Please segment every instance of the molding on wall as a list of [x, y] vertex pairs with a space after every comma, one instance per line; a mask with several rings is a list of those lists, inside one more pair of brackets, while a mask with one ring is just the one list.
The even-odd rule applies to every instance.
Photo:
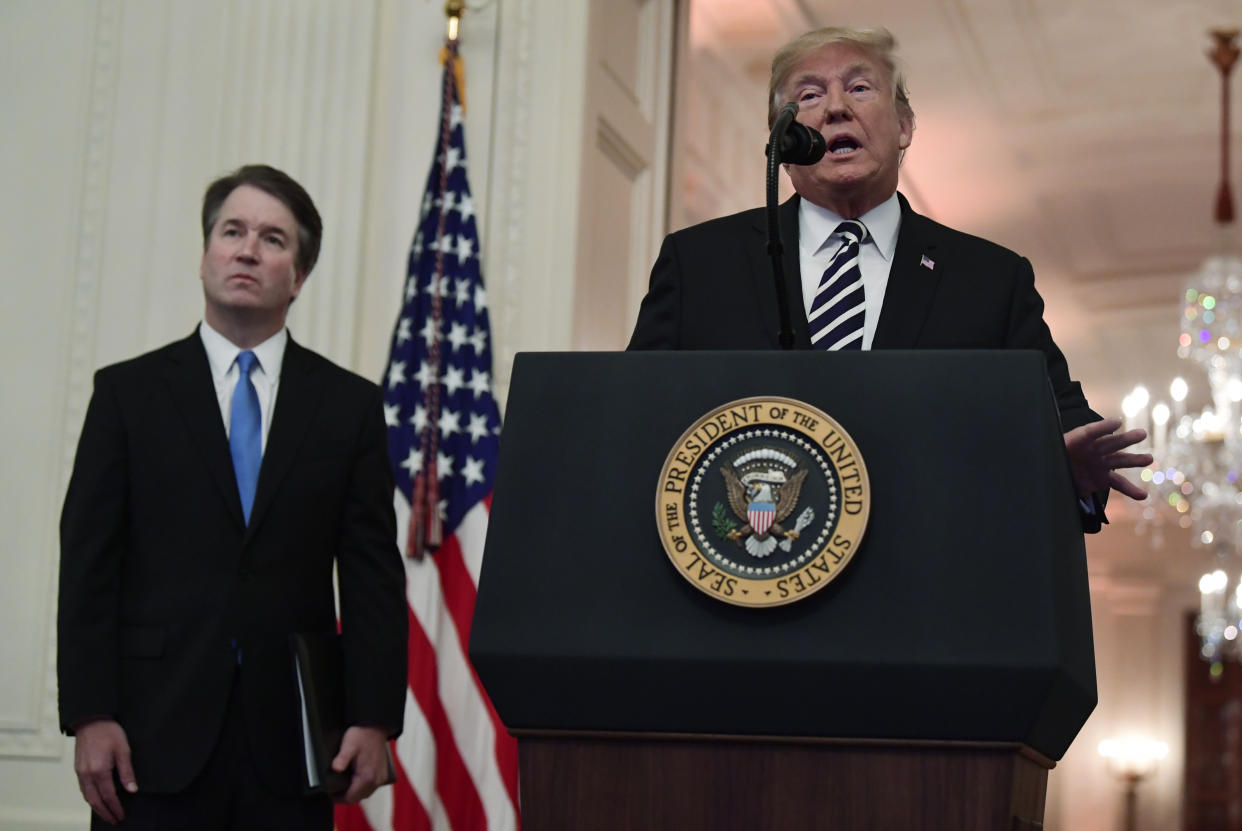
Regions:
[[490, 233], [485, 262], [491, 265], [488, 296], [493, 337], [493, 374], [496, 397], [502, 408], [507, 398], [512, 363], [517, 350], [525, 240], [530, 230], [526, 221], [530, 158], [532, 50], [534, 31], [533, 0], [510, 0], [499, 11], [499, 24], [504, 35], [497, 40], [501, 44], [511, 42], [496, 62], [492, 141], [489, 151], [492, 163], [489, 173], [489, 227], [504, 227], [504, 233]]
[[669, 227], [669, 191], [678, 185], [672, 177], [673, 108], [671, 104], [678, 89], [678, 83], [674, 73], [677, 60], [675, 53], [681, 44], [677, 39], [678, 9], [676, 2], [648, 3], [640, 32], [641, 59], [644, 68], [640, 85], [643, 91], [641, 109], [651, 127], [653, 142], [641, 206], [635, 206], [635, 233], [632, 242], [634, 249], [627, 293], [629, 303], [622, 344], [627, 343], [642, 300], [648, 289], [650, 272]]
[[[48, 496], [48, 506], [58, 506], [70, 474], [79, 433], [92, 386], [97, 302], [101, 278], [102, 256], [108, 194], [111, 141], [117, 91], [122, 0], [100, 0], [95, 5], [95, 24], [91, 59], [77, 231], [76, 252], [66, 353], [61, 356], [62, 452], [55, 476], [50, 478], [52, 492]], [[47, 596], [45, 622], [41, 632], [45, 639], [43, 671], [36, 698], [38, 707], [35, 724], [0, 727], [0, 758], [61, 758], [66, 742], [59, 730], [55, 661], [56, 655], [56, 570], [49, 565], [50, 574], [42, 587]]]

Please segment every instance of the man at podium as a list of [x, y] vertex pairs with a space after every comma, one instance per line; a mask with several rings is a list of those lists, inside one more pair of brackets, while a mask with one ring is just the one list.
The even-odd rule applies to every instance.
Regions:
[[[916, 126], [892, 35], [885, 29], [825, 28], [805, 33], [779, 49], [773, 59], [769, 85], [768, 122], [771, 127], [783, 105], [798, 103], [797, 121], [822, 133], [828, 150], [817, 164], [785, 166], [796, 194], [779, 208], [785, 244], [785, 284], [797, 348], [831, 350], [904, 349], [1038, 349], [1045, 355], [1047, 371], [1059, 410], [1086, 532], [1099, 531], [1110, 488], [1138, 500], [1147, 494], [1117, 471], [1149, 465], [1153, 457], [1125, 450], [1146, 437], [1143, 430], [1120, 431], [1121, 418], [1103, 419], [1091, 409], [1042, 317], [1043, 307], [1029, 260], [1001, 246], [946, 227], [914, 212], [897, 189], [899, 165]], [[664, 239], [630, 343], [629, 349], [778, 349], [779, 321], [768, 252], [765, 210], [755, 209], [677, 231]]]

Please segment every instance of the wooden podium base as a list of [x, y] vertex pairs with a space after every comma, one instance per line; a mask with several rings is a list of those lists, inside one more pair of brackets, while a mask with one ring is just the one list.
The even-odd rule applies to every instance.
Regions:
[[1042, 828], [1048, 769], [1054, 764], [1023, 745], [1004, 743], [896, 742], [634, 734], [517, 734], [519, 741], [522, 825], [525, 831], [730, 831], [810, 831], [814, 829], [897, 831], [1025, 831]]

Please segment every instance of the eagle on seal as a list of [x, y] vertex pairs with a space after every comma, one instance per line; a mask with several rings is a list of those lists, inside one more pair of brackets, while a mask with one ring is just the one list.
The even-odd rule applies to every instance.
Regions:
[[[761, 542], [766, 541], [771, 535], [778, 534], [790, 540], [799, 538], [798, 530], [785, 530], [780, 523], [789, 517], [797, 505], [801, 487], [808, 473], [806, 468], [798, 469], [781, 484], [775, 485], [758, 477], [745, 484], [729, 466], [722, 466], [721, 472], [725, 480], [729, 505], [737, 517], [744, 522], [743, 527], [729, 530], [727, 537], [743, 547], [745, 538], [752, 534]], [[761, 530], [754, 528], [751, 519], [752, 507], [773, 505], [774, 511], [770, 524]]]

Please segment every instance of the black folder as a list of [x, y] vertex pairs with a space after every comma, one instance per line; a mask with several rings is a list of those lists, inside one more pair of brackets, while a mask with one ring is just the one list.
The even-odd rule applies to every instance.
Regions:
[[339, 751], [346, 726], [343, 660], [339, 634], [332, 632], [294, 633], [290, 637], [297, 695], [296, 703], [302, 728], [304, 770], [303, 781], [306, 793], [325, 793], [333, 798], [342, 795], [350, 785], [351, 773], [334, 771], [330, 764]]
[[[344, 683], [344, 664], [340, 635], [334, 632], [294, 633], [290, 637], [299, 719], [302, 729], [303, 785], [306, 794], [324, 793], [336, 800], [344, 795], [352, 779], [352, 767], [343, 772], [332, 770], [331, 763], [340, 750], [344, 733], [347, 728]], [[392, 784], [396, 779], [392, 747], [387, 745], [387, 775], [381, 785]]]

